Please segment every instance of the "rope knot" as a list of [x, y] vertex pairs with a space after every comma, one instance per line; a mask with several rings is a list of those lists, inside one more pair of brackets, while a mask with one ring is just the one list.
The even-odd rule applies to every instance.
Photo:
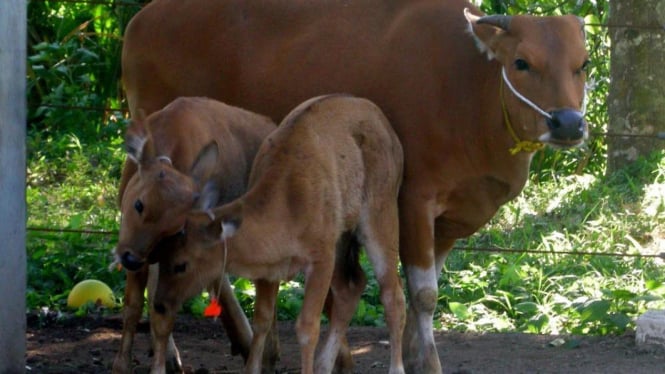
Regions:
[[522, 140], [517, 142], [515, 146], [509, 149], [510, 154], [514, 156], [515, 155], [520, 152], [526, 152], [528, 153], [535, 152], [544, 148], [544, 144], [540, 142], [535, 142], [526, 140]]

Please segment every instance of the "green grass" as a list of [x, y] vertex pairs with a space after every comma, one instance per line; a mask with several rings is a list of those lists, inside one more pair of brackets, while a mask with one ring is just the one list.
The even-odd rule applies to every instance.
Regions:
[[[662, 251], [665, 239], [665, 160], [661, 152], [621, 173], [608, 178], [589, 175], [567, 176], [529, 185], [517, 199], [503, 207], [492, 221], [479, 233], [459, 243], [460, 247], [488, 247], [539, 250], [549, 252], [545, 254], [485, 253], [457, 250], [449, 258], [441, 281], [438, 327], [478, 331], [499, 331], [512, 330], [542, 333], [588, 333], [595, 334], [620, 333], [633, 325], [634, 318], [648, 308], [663, 308], [665, 291], [661, 260], [651, 258], [607, 256], [602, 254], [633, 254], [652, 255]], [[555, 254], [562, 251], [591, 253], [595, 255], [569, 255]]]
[[[651, 258], [607, 256], [601, 254], [653, 254], [662, 251], [665, 240], [665, 157], [661, 152], [610, 178], [588, 174], [564, 176], [537, 174], [517, 199], [502, 207], [493, 220], [478, 233], [458, 243], [459, 248], [505, 248], [544, 251], [548, 253], [500, 253], [458, 249], [450, 255], [440, 279], [439, 306], [435, 320], [436, 328], [477, 331], [519, 331], [539, 333], [579, 333], [598, 334], [621, 333], [632, 326], [635, 317], [649, 308], [665, 308], [664, 274], [659, 260]], [[118, 180], [123, 157], [120, 137], [85, 145], [73, 135], [56, 141], [31, 135], [27, 193], [29, 226], [73, 229], [118, 230], [119, 217], [116, 199]], [[75, 283], [89, 277], [107, 282], [121, 300], [124, 284], [123, 273], [108, 270], [117, 236], [60, 232], [30, 231], [28, 235], [28, 306], [32, 309], [43, 307], [64, 311], [67, 293]], [[363, 266], [369, 275], [369, 282], [353, 322], [357, 324], [382, 324], [383, 309], [379, 301], [378, 287], [364, 258]], [[294, 319], [299, 311], [302, 295], [302, 277], [283, 285], [279, 299], [279, 319]], [[239, 278], [235, 283], [237, 295], [250, 316], [253, 291], [250, 282]], [[200, 296], [186, 305], [187, 312], [199, 315], [206, 301]], [[581, 255], [556, 254], [561, 251], [592, 253]]]

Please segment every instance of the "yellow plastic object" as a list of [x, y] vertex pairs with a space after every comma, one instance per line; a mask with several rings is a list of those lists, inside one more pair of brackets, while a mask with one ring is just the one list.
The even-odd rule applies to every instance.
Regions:
[[110, 308], [116, 306], [115, 298], [110, 287], [101, 281], [92, 279], [88, 279], [80, 282], [73, 287], [68, 297], [67, 304], [69, 308], [78, 308], [88, 302], [92, 302], [98, 305], [103, 305]]

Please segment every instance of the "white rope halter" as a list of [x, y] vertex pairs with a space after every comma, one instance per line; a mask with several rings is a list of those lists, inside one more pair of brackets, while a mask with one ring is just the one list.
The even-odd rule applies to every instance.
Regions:
[[[515, 96], [530, 107], [543, 116], [548, 119], [552, 118], [551, 114], [542, 109], [537, 105], [516, 90], [509, 80], [506, 73], [505, 66], [502, 69], [502, 77], [506, 85]], [[594, 85], [593, 83], [589, 84], [585, 84], [584, 90], [583, 101], [581, 111], [582, 115], [586, 114], [587, 100], [587, 95], [588, 91], [592, 89]]]
[[513, 86], [509, 80], [506, 73], [505, 67], [502, 67], [502, 77], [506, 85], [515, 96], [523, 102], [529, 106], [537, 112], [548, 119], [552, 119], [552, 115], [542, 109], [534, 103], [517, 91]]

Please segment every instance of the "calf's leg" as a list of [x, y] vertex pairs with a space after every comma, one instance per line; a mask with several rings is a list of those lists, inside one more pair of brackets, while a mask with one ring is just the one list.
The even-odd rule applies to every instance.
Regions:
[[316, 359], [315, 373], [329, 373], [333, 371], [334, 364], [336, 373], [352, 373], [353, 363], [346, 338], [346, 332], [367, 282], [364, 272], [360, 266], [358, 256], [359, 246], [354, 237], [349, 240], [341, 239], [338, 245], [335, 267], [331, 284], [326, 301], [325, 311], [329, 318], [329, 330], [323, 345]]
[[[166, 356], [165, 361], [167, 370], [170, 372], [182, 372], [182, 365], [179, 352], [176, 346], [171, 332], [172, 330], [172, 325], [167, 339]], [[149, 266], [148, 283], [147, 285], [148, 289], [148, 303], [151, 307], [151, 312], [155, 294], [156, 293], [159, 275], [159, 264], [154, 264]], [[151, 314], [150, 320], [153, 350], [157, 350], [155, 346], [157, 344], [153, 327], [152, 318], [153, 318]], [[156, 359], [156, 352], [155, 357]]]
[[268, 335], [271, 330], [276, 328], [273, 324], [275, 311], [276, 299], [279, 288], [279, 282], [274, 282], [263, 280], [255, 280], [256, 296], [253, 323], [253, 336], [248, 359], [245, 368], [245, 373], [249, 373], [258, 374], [262, 372], [262, 359], [264, 354], [265, 342]]
[[301, 351], [301, 373], [306, 374], [314, 374], [314, 357], [320, 330], [320, 320], [326, 298], [327, 292], [330, 288], [334, 265], [334, 248], [331, 244], [329, 253], [329, 257], [317, 259], [317, 261], [309, 265], [305, 271], [305, 288], [302, 308], [296, 322], [296, 332]]
[[168, 350], [169, 340], [172, 339], [172, 334], [177, 308], [158, 303], [151, 307], [151, 329], [153, 340], [153, 347], [154, 351], [153, 362], [151, 370], [151, 374], [165, 374], [167, 371], [166, 361], [168, 356]]
[[148, 269], [147, 267], [136, 272], [126, 272], [126, 282], [123, 312], [123, 327], [121, 339], [121, 347], [114, 359], [112, 370], [113, 374], [131, 373], [132, 369], [132, 350], [134, 337], [138, 323], [142, 315], [144, 300], [144, 291], [146, 287], [148, 276]]
[[249, 349], [252, 338], [252, 334], [251, 327], [245, 314], [235, 296], [227, 275], [222, 275], [221, 278], [212, 283], [210, 289], [212, 295], [219, 295], [219, 301], [223, 308], [221, 320], [226, 332], [231, 342], [232, 350], [233, 354], [241, 354], [243, 358], [247, 359], [249, 355]]

